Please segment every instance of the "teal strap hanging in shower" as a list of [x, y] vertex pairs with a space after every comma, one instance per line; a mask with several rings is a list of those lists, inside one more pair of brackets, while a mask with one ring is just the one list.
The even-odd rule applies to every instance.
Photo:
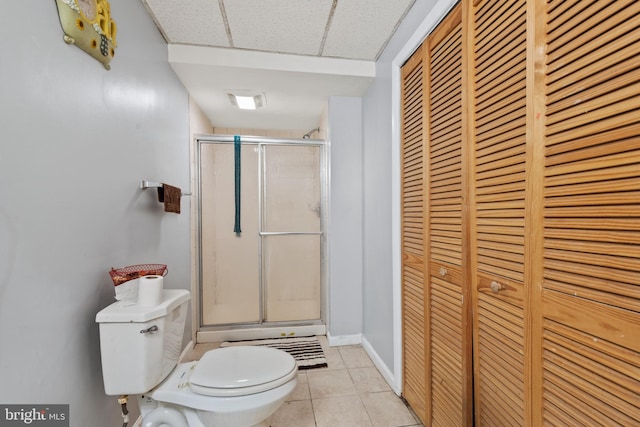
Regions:
[[234, 150], [235, 172], [235, 216], [234, 233], [241, 233], [240, 221], [240, 217], [241, 195], [241, 139], [239, 135], [234, 135]]

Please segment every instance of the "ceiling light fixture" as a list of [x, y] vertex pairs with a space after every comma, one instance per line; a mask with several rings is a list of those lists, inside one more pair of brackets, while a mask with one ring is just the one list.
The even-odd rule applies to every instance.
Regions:
[[249, 91], [241, 91], [236, 90], [232, 91], [227, 91], [227, 95], [231, 103], [241, 109], [254, 110], [266, 106], [266, 98], [265, 94], [261, 92]]

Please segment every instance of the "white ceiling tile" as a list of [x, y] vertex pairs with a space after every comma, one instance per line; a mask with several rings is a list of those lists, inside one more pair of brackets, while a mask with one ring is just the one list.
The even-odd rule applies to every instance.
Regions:
[[318, 55], [332, 4], [332, 0], [225, 0], [224, 4], [235, 48], [308, 55]]
[[[289, 129], [312, 128], [318, 125], [329, 96], [362, 96], [375, 76], [375, 59], [392, 34], [399, 20], [416, 0], [142, 0], [169, 43], [169, 61], [191, 96], [215, 126], [285, 130]], [[267, 108], [248, 113], [231, 106], [226, 95], [228, 89], [260, 90], [267, 93]], [[337, 8], [331, 20], [322, 53], [323, 39], [334, 2]], [[233, 40], [230, 45], [224, 20], [225, 14]], [[454, 0], [419, 0], [430, 3], [449, 2]]]
[[413, 4], [414, 0], [339, 0], [337, 6], [324, 47], [323, 56], [337, 57], [370, 60], [375, 60], [378, 54], [393, 33], [395, 27], [408, 8]]
[[204, 45], [212, 45], [224, 47], [229, 47], [228, 37], [220, 9], [217, 0], [192, 0], [188, 1], [176, 0], [144, 0], [152, 11], [156, 21], [161, 28], [169, 43], [178, 43]]

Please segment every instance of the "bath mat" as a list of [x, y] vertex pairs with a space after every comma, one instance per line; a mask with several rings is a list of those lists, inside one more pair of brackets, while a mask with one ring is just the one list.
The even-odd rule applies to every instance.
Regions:
[[320, 343], [317, 337], [313, 336], [311, 337], [297, 337], [253, 340], [249, 341], [241, 341], [225, 342], [221, 344], [221, 347], [240, 346], [244, 345], [265, 346], [276, 348], [287, 352], [294, 357], [300, 370], [327, 367], [327, 361]]

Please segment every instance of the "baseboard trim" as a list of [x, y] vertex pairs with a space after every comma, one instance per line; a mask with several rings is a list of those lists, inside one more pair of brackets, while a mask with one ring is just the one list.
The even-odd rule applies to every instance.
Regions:
[[327, 330], [326, 336], [330, 347], [342, 346], [351, 345], [356, 345], [361, 344], [362, 340], [362, 334], [345, 335], [341, 335], [333, 336]]
[[325, 325], [304, 325], [302, 326], [280, 326], [253, 328], [203, 331], [197, 332], [197, 343], [211, 343], [229, 341], [239, 341], [261, 339], [268, 339], [286, 337], [325, 335], [326, 331]]
[[383, 361], [365, 337], [362, 337], [362, 341], [361, 344], [363, 348], [367, 353], [378, 370], [389, 385], [392, 389], [396, 395], [401, 396], [402, 391], [399, 382], [396, 381], [396, 377]]

